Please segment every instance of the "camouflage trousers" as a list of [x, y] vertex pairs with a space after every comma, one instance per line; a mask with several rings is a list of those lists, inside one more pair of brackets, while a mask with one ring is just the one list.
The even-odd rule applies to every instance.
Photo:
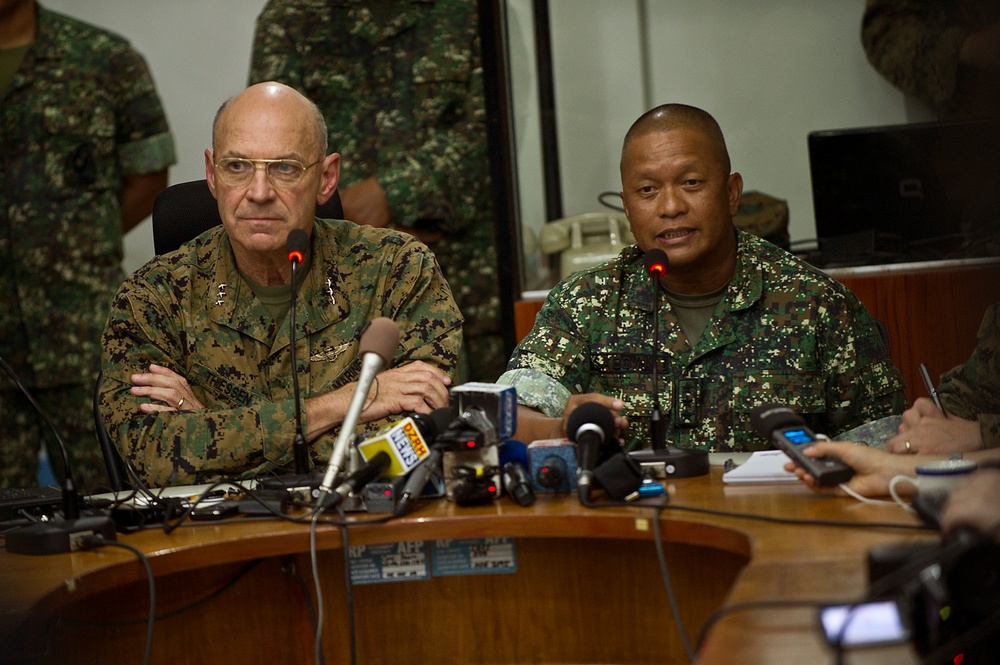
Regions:
[[[74, 481], [78, 491], [88, 494], [108, 486], [106, 467], [96, 434], [92, 406], [93, 385], [71, 385], [47, 389], [29, 389], [45, 413], [49, 416], [56, 431], [65, 443], [70, 456]], [[15, 487], [31, 487], [37, 485], [38, 454], [44, 440], [56, 478], [61, 483], [64, 477], [62, 454], [50, 428], [19, 390], [6, 388], [0, 390], [0, 422], [3, 426], [0, 432], [0, 488]]]

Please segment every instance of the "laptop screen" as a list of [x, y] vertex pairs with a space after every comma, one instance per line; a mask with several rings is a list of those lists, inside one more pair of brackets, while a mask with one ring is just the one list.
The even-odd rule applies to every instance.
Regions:
[[824, 265], [854, 265], [932, 260], [998, 255], [1000, 231], [1000, 120], [926, 123], [819, 131], [807, 135], [817, 236]]

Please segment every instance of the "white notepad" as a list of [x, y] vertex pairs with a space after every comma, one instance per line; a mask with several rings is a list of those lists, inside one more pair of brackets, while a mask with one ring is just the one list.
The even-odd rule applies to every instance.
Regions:
[[723, 481], [727, 483], [772, 483], [797, 482], [797, 477], [792, 473], [785, 470], [784, 465], [790, 461], [787, 455], [782, 451], [778, 450], [754, 451], [746, 462], [723, 474]]

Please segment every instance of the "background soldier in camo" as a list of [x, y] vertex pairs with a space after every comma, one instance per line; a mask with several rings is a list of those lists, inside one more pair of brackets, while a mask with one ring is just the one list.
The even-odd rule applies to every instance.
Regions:
[[293, 86], [315, 102], [325, 115], [331, 143], [343, 154], [343, 176], [340, 191], [346, 218], [357, 223], [397, 228], [413, 234], [435, 253], [465, 320], [461, 380], [495, 380], [505, 367], [506, 355], [499, 329], [499, 298], [476, 1], [467, 0], [271, 0], [257, 18], [250, 82], [277, 80]]
[[[122, 235], [150, 213], [155, 196], [167, 183], [167, 167], [175, 162], [174, 147], [162, 106], [145, 62], [124, 38], [37, 6], [33, 0], [0, 0], [0, 352], [49, 414], [73, 458], [77, 487], [89, 492], [108, 478], [95, 434], [92, 410], [93, 389], [100, 362], [100, 336], [112, 297], [122, 278]], [[0, 384], [0, 487], [35, 485], [38, 449], [43, 438], [61, 479], [61, 457], [48, 428], [6, 374]]]
[[862, 23], [862, 43], [867, 56], [874, 68], [896, 87], [929, 105], [943, 118], [997, 117], [1000, 113], [1000, 3], [995, 0], [867, 0]]

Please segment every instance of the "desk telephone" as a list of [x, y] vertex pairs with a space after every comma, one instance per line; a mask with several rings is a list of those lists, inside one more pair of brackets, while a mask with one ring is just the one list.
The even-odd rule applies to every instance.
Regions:
[[540, 244], [543, 251], [548, 254], [560, 253], [560, 280], [574, 272], [589, 267], [616, 256], [626, 246], [635, 242], [630, 230], [628, 220], [623, 212], [594, 212], [550, 221], [543, 226], [540, 238]]

